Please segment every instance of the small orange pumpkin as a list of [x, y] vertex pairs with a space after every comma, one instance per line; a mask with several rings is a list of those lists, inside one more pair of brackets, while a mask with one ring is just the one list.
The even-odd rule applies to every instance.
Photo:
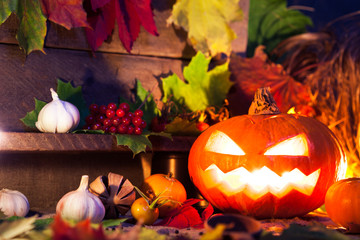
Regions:
[[312, 118], [296, 114], [282, 114], [278, 109], [268, 89], [259, 89], [251, 106], [248, 115], [237, 116], [216, 124], [204, 131], [197, 139], [190, 150], [188, 168], [190, 177], [205, 199], [224, 212], [234, 212], [253, 216], [257, 218], [285, 218], [303, 215], [321, 206], [324, 202], [326, 191], [335, 181], [342, 177], [346, 166], [343, 150], [334, 135], [324, 124]]
[[350, 178], [341, 180], [333, 184], [328, 190], [326, 194], [325, 201], [325, 207], [329, 217], [336, 223], [341, 226], [345, 228], [350, 232], [355, 233], [360, 233], [360, 204], [359, 200], [360, 192], [360, 178]]
[[[143, 184], [141, 187], [141, 191], [145, 193], [150, 199], [155, 199], [157, 195], [161, 194], [161, 197], [157, 203], [162, 204], [159, 208], [159, 216], [164, 217], [168, 215], [172, 211], [178, 207], [180, 203], [184, 202], [187, 198], [187, 194], [185, 189], [181, 182], [174, 178], [170, 172], [168, 175], [164, 174], [154, 174], [150, 176], [145, 179]], [[167, 199], [170, 200], [165, 203], [162, 202]]]

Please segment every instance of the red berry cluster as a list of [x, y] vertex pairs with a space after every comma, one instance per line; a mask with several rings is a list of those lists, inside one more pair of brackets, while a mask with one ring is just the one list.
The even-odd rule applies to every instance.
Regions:
[[144, 112], [140, 109], [135, 110], [134, 112], [130, 112], [130, 108], [129, 104], [125, 103], [121, 103], [118, 108], [115, 103], [109, 103], [107, 106], [103, 105], [91, 104], [89, 108], [91, 114], [87, 116], [85, 120], [86, 124], [83, 129], [96, 130], [102, 130], [108, 133], [133, 134], [140, 135], [143, 131], [147, 124], [142, 118]]

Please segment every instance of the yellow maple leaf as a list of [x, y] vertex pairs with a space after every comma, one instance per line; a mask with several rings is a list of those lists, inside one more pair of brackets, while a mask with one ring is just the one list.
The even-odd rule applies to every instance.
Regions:
[[241, 8], [239, 6], [239, 0], [177, 0], [172, 9], [172, 15], [168, 18], [167, 23], [181, 27], [188, 32], [188, 38], [193, 47], [197, 50], [202, 52], [207, 55], [214, 56], [219, 53], [224, 53], [229, 56], [231, 49], [231, 43], [237, 36], [235, 32], [231, 29], [230, 24], [231, 22], [241, 20], [243, 15]]

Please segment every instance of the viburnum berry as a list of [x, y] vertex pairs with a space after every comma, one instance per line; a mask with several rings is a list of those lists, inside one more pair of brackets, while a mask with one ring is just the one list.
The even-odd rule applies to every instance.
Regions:
[[146, 121], [142, 120], [141, 123], [140, 128], [144, 129], [144, 127], [145, 129], [147, 125]]
[[102, 127], [100, 123], [96, 123], [92, 125], [91, 128], [93, 130], [102, 130]]
[[110, 127], [112, 124], [112, 122], [110, 118], [106, 118], [105, 120], [104, 118], [103, 125], [106, 127]]
[[129, 125], [127, 130], [127, 134], [133, 134], [134, 132], [134, 127], [130, 125]]
[[136, 116], [132, 118], [132, 122], [134, 126], [140, 126], [142, 122], [142, 121], [141, 117], [137, 116]]
[[119, 108], [116, 110], [116, 115], [119, 117], [124, 117], [126, 113], [125, 112], [123, 109]]
[[90, 112], [94, 114], [97, 114], [99, 111], [99, 106], [96, 104], [91, 104], [89, 107]]
[[128, 117], [126, 116], [122, 118], [122, 124], [126, 125], [127, 126], [131, 123], [131, 119]]
[[121, 103], [119, 106], [119, 108], [124, 110], [125, 112], [129, 112], [130, 108], [129, 104], [127, 103]]
[[106, 114], [107, 106], [103, 105], [102, 104], [99, 108], [99, 113], [102, 114]]
[[139, 127], [135, 126], [134, 129], [134, 134], [139, 135], [142, 133], [142, 129]]
[[109, 128], [109, 132], [112, 133], [116, 133], [117, 132], [117, 128], [114, 126], [112, 126]]
[[85, 122], [89, 125], [93, 124], [95, 120], [95, 117], [93, 115], [89, 115], [85, 118]]
[[139, 117], [143, 117], [143, 111], [141, 109], [137, 109], [136, 111], [135, 109], [134, 115]]
[[107, 118], [103, 115], [98, 115], [96, 118], [96, 122], [102, 124], [103, 124], [103, 121]]
[[107, 109], [106, 112], [106, 116], [109, 118], [113, 118], [115, 115], [115, 110], [109, 109]]
[[128, 126], [124, 124], [120, 124], [117, 129], [119, 131], [117, 132], [123, 134], [127, 133], [128, 129]]
[[114, 103], [110, 103], [107, 105], [107, 109], [114, 110], [115, 111], [117, 107], [118, 106]]

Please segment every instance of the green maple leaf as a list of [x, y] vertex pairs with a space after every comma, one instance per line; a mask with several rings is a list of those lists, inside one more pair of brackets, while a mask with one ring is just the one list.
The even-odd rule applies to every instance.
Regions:
[[291, 36], [305, 32], [307, 26], [312, 26], [312, 22], [311, 19], [299, 11], [290, 9], [287, 8], [287, 0], [250, 0], [248, 28], [248, 39], [247, 54], [249, 57], [253, 56], [256, 47], [260, 45], [266, 45], [266, 51], [269, 52], [283, 40]]
[[178, 104], [182, 105], [184, 104], [190, 111], [194, 112], [200, 110], [204, 110], [210, 106], [221, 106], [232, 84], [229, 79], [230, 73], [228, 70], [228, 63], [217, 66], [208, 72], [208, 70], [210, 59], [205, 57], [200, 51], [192, 59], [188, 66], [184, 68], [183, 74], [186, 82], [183, 81], [175, 74], [163, 79], [164, 102], [171, 99]]
[[[79, 126], [83, 126], [85, 117], [88, 115], [88, 108], [83, 97], [82, 92], [82, 88], [78, 87], [74, 88], [70, 82], [65, 83], [59, 79], [57, 81], [57, 88], [56, 92], [61, 100], [69, 102], [75, 105], [78, 109], [80, 113], [80, 121]], [[20, 119], [26, 126], [32, 128], [36, 128], [35, 124], [37, 120], [38, 115], [41, 110], [47, 103], [39, 100], [35, 98], [35, 109], [27, 113], [25, 117]], [[49, 93], [50, 95], [50, 90]]]
[[228, 24], [234, 21], [242, 19], [242, 11], [239, 6], [239, 0], [224, 0], [220, 1], [216, 0], [179, 0], [174, 4], [171, 17], [168, 19], [168, 23], [172, 23], [183, 28], [184, 30], [188, 32], [188, 38], [196, 50], [201, 51], [212, 56], [216, 55], [218, 53], [224, 53], [228, 55], [231, 51], [231, 42], [237, 37], [235, 33]]

